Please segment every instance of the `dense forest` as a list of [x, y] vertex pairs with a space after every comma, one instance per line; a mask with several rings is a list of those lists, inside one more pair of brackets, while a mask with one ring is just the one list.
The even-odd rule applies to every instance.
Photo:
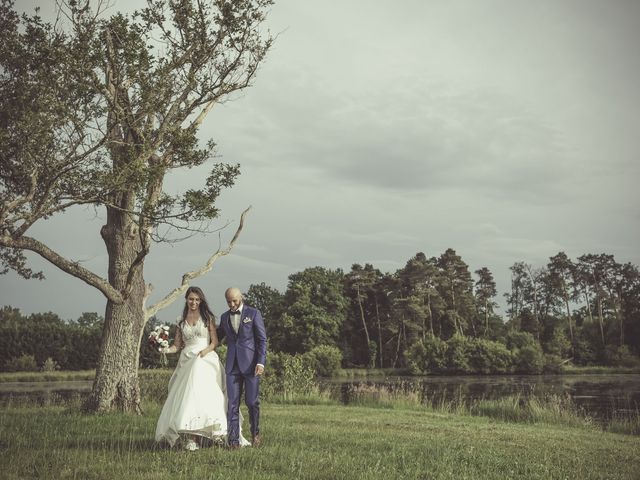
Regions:
[[[437, 258], [418, 253], [395, 273], [384, 273], [370, 264], [354, 264], [349, 272], [316, 266], [290, 275], [286, 291], [282, 292], [264, 283], [251, 285], [245, 294], [246, 302], [262, 310], [269, 335], [269, 351], [278, 355], [301, 355], [315, 359], [319, 373], [324, 366], [408, 369], [414, 373], [538, 373], [557, 370], [564, 364], [587, 365], [634, 366], [640, 365], [640, 273], [636, 265], [619, 263], [609, 254], [585, 254], [572, 261], [563, 251], [552, 257], [545, 266], [536, 266], [519, 261], [511, 266], [511, 290], [504, 294], [507, 307], [504, 316], [497, 313], [497, 290], [492, 272], [486, 266], [470, 273], [468, 266], [453, 249], [448, 249]], [[65, 322], [53, 313], [24, 316], [16, 309], [6, 306], [0, 312], [0, 347], [3, 353], [2, 370], [20, 370], [52, 365], [65, 369], [91, 368], [95, 365], [103, 320], [97, 314], [85, 313], [77, 321]], [[158, 355], [146, 344], [144, 335], [140, 353], [140, 365], [145, 367], [158, 365]], [[146, 334], [160, 321], [155, 318], [147, 325]]]

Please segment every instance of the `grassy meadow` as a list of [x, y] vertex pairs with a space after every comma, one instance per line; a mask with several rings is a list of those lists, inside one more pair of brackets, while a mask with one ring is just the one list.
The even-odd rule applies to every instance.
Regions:
[[[137, 416], [115, 413], [92, 415], [81, 414], [81, 395], [63, 402], [54, 395], [44, 405], [21, 397], [0, 406], [0, 478], [7, 479], [216, 479], [453, 479], [640, 479], [640, 415], [603, 427], [582, 414], [566, 398], [528, 399], [513, 397], [471, 404], [455, 401], [433, 405], [422, 405], [417, 392], [393, 392], [364, 385], [354, 392], [351, 405], [344, 406], [318, 391], [285, 399], [274, 396], [262, 404], [263, 448], [231, 451], [215, 446], [191, 452], [154, 443], [155, 426], [166, 390], [170, 370], [144, 370], [140, 372], [144, 414]], [[56, 380], [89, 379], [94, 372], [52, 372]], [[37, 375], [25, 377], [2, 374], [0, 381], [35, 381]]]
[[159, 402], [145, 402], [143, 416], [118, 414], [83, 415], [77, 405], [57, 406], [9, 406], [0, 410], [0, 477], [4, 479], [102, 479], [121, 478], [162, 480], [234, 478], [261, 479], [496, 479], [637, 479], [640, 471], [640, 437], [604, 432], [592, 427], [506, 421], [486, 417], [402, 407], [389, 408], [327, 404], [286, 404], [264, 403], [262, 417], [263, 448], [229, 451], [220, 447], [212, 447], [193, 452], [159, 446], [153, 440], [155, 425], [161, 406]]

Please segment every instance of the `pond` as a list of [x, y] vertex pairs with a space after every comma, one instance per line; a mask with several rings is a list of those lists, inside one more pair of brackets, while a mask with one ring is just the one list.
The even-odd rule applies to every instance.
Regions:
[[57, 404], [76, 399], [85, 397], [91, 390], [93, 381], [81, 380], [79, 381], [57, 381], [35, 382], [4, 382], [0, 383], [0, 406], [8, 404], [19, 404], [21, 398], [27, 398], [32, 402], [42, 405], [49, 404]]
[[[482, 399], [495, 399], [517, 395], [524, 397], [534, 396], [543, 397], [550, 395], [567, 396], [580, 408], [594, 418], [607, 419], [615, 415], [636, 414], [640, 408], [640, 374], [593, 374], [589, 375], [564, 375], [518, 376], [514, 375], [494, 376], [460, 376], [392, 377], [359, 379], [330, 379], [321, 381], [321, 389], [330, 391], [332, 398], [339, 398], [345, 405], [350, 402], [353, 392], [364, 385], [396, 392], [417, 392], [422, 403], [436, 403], [454, 401], [470, 402]], [[27, 397], [39, 404], [57, 403], [87, 395], [92, 385], [92, 381], [61, 381], [57, 382], [12, 382], [0, 383], [0, 406]]]
[[568, 396], [576, 406], [592, 417], [606, 419], [613, 416], [637, 412], [640, 407], [640, 374], [593, 374], [591, 375], [562, 375], [518, 376], [514, 375], [494, 376], [438, 376], [416, 377], [396, 377], [357, 379], [335, 379], [327, 380], [322, 383], [322, 388], [330, 390], [333, 396], [340, 399], [347, 405], [350, 401], [352, 392], [365, 385], [386, 389], [390, 391], [418, 392], [423, 403], [437, 404], [442, 402], [461, 401], [469, 402], [484, 399], [493, 400], [509, 396], [531, 397], [529, 396], [545, 397], [551, 395]]

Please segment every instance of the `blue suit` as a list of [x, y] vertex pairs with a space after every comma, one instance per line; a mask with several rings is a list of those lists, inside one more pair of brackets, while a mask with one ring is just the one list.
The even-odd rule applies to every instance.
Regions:
[[232, 325], [229, 311], [222, 314], [220, 326], [224, 331], [227, 342], [227, 352], [225, 368], [228, 400], [228, 441], [231, 446], [239, 443], [239, 412], [240, 398], [244, 389], [246, 405], [248, 409], [252, 436], [259, 435], [259, 391], [260, 377], [255, 375], [256, 364], [266, 365], [266, 332], [263, 319], [260, 311], [247, 305], [243, 305], [237, 334]]

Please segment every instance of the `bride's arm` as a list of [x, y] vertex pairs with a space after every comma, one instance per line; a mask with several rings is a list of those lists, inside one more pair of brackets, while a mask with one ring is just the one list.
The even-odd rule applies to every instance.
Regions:
[[182, 336], [182, 330], [179, 325], [176, 329], [174, 342], [172, 346], [165, 348], [161, 353], [176, 353], [180, 351], [184, 346], [184, 342]]

